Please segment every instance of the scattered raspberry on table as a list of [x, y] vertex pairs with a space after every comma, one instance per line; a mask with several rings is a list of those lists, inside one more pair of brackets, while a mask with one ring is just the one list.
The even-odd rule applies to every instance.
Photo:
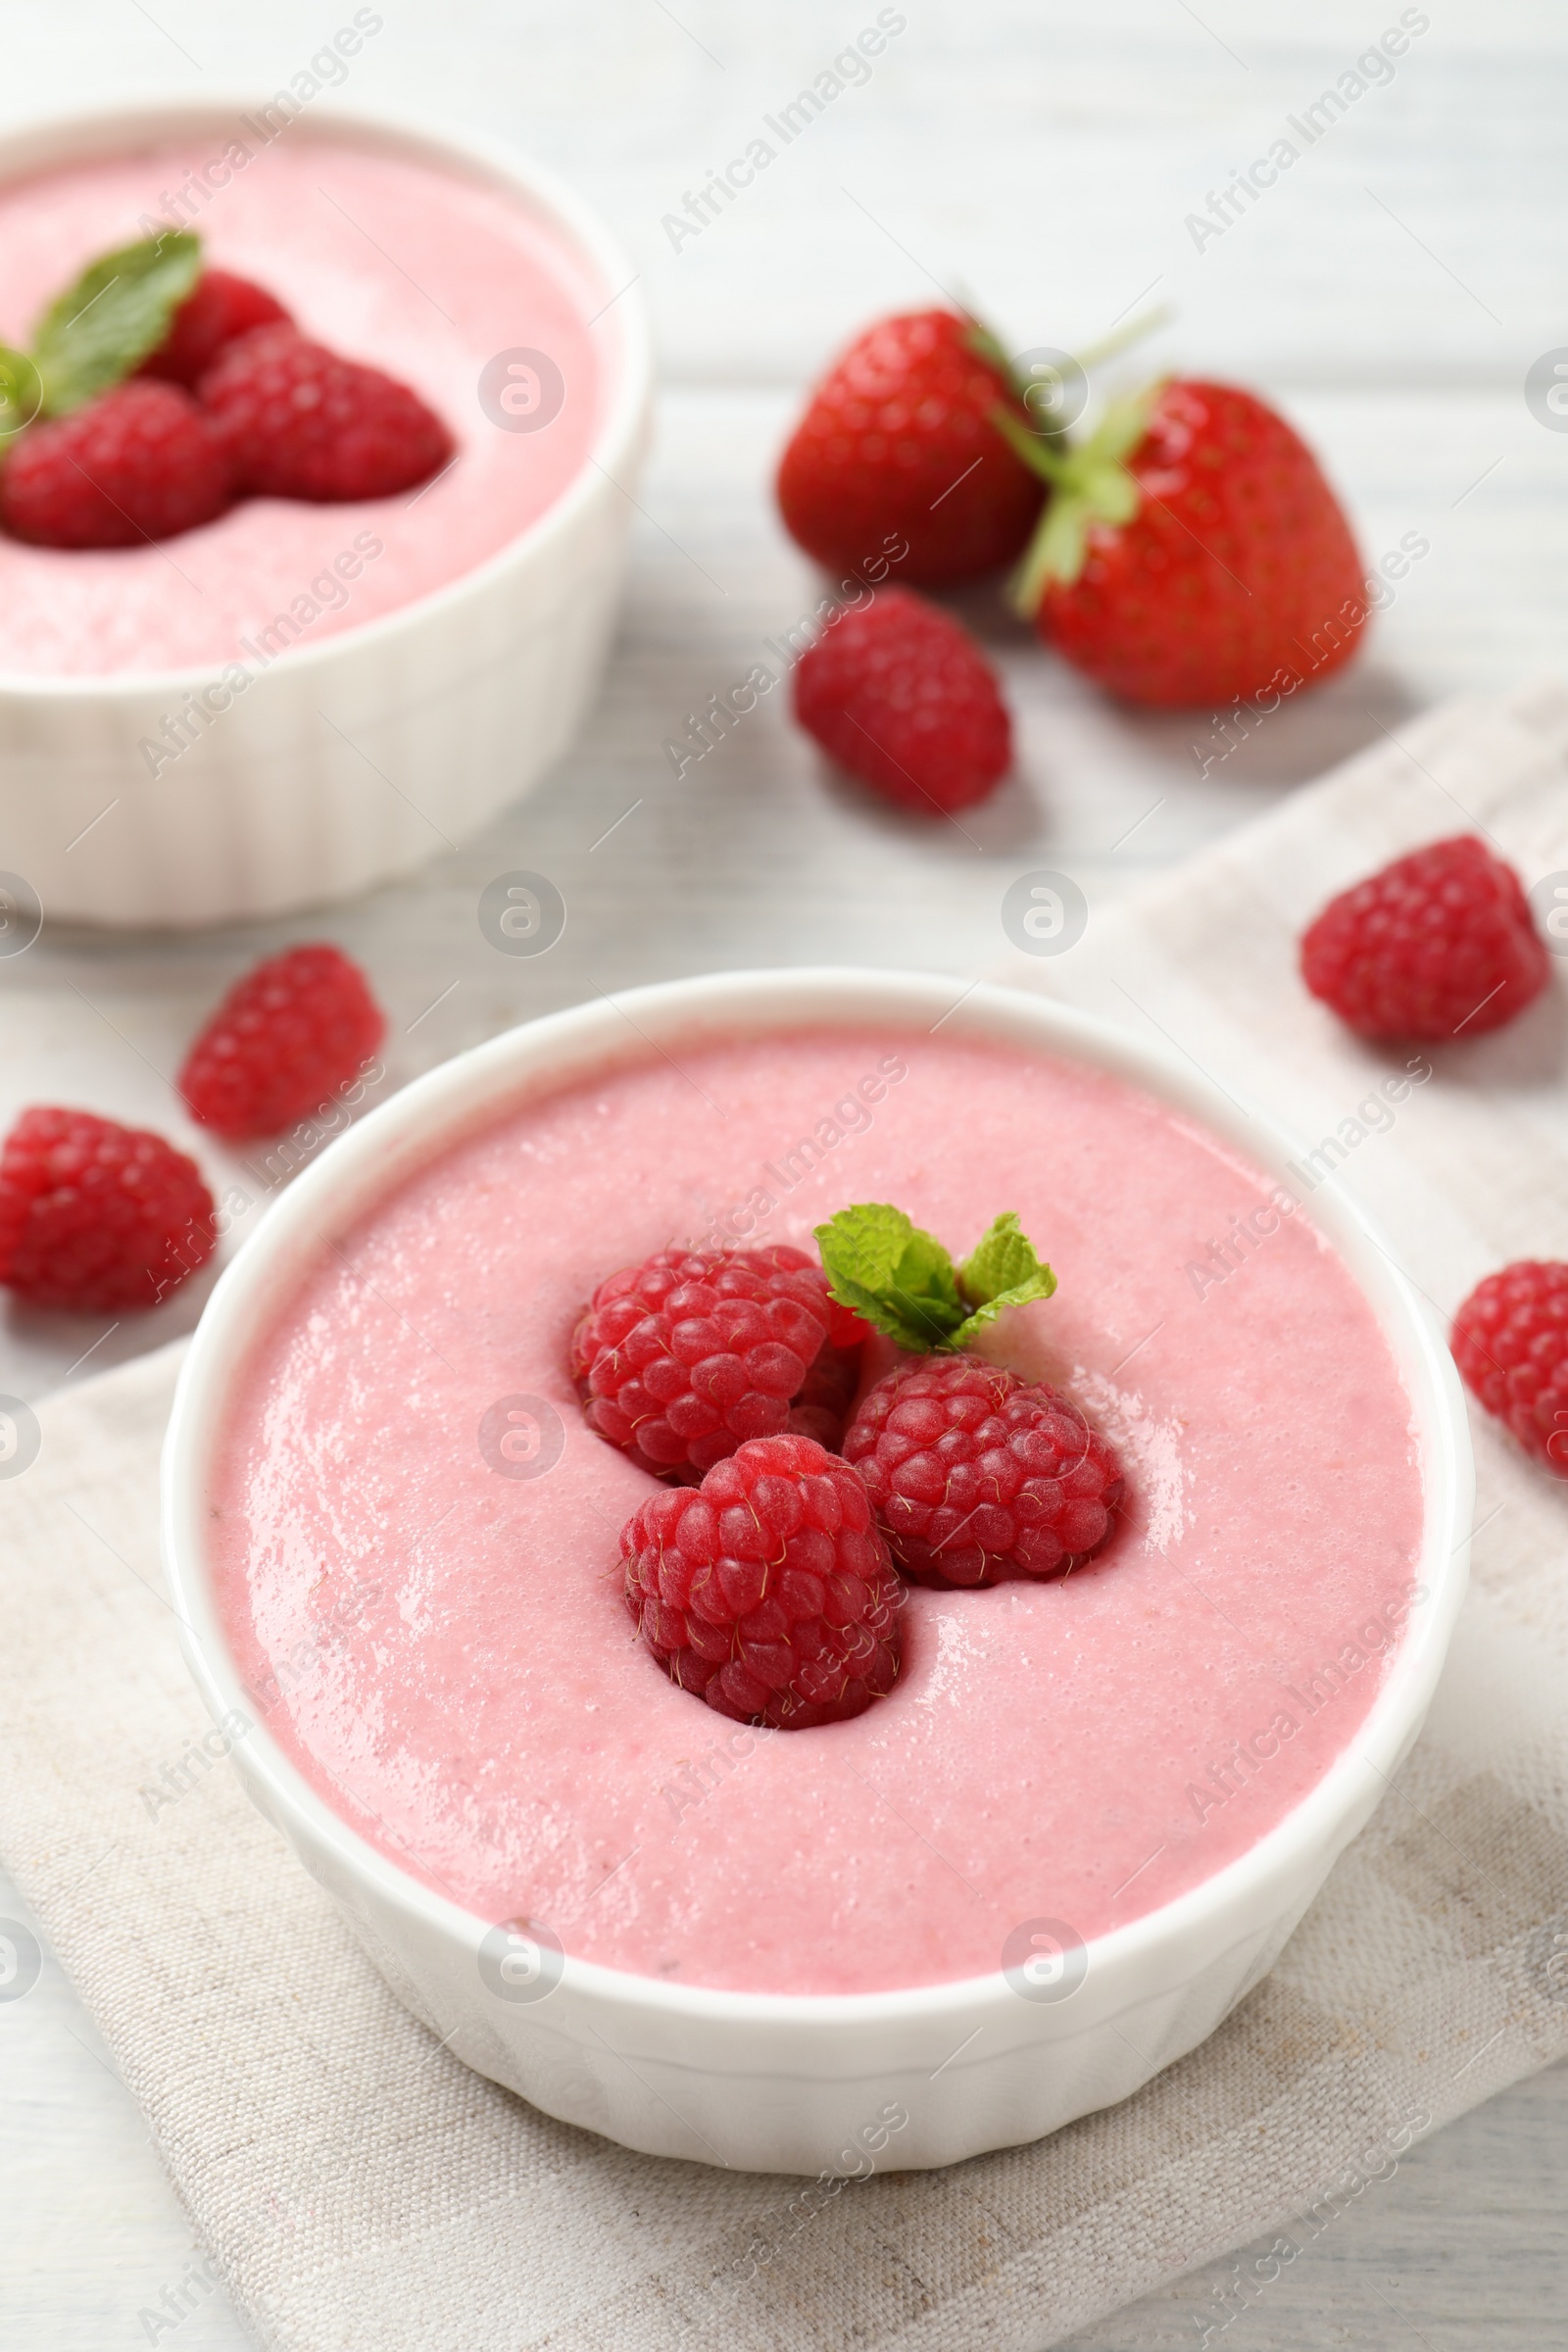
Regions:
[[955, 618], [905, 589], [887, 589], [866, 607], [845, 611], [803, 658], [792, 674], [796, 719], [837, 762], [895, 805], [927, 816], [950, 813], [986, 798], [1006, 772], [1011, 762], [1011, 724], [995, 676], [978, 646]]
[[700, 1487], [660, 1491], [650, 1497], [620, 1535], [627, 1606], [649, 1650], [674, 1682], [727, 1717], [781, 1729], [803, 1729], [855, 1717], [893, 1688], [900, 1664], [899, 1582], [872, 1520], [866, 1490], [848, 1464], [808, 1438], [787, 1435], [749, 1442], [707, 1473]]
[[44, 1105], [24, 1110], [0, 1149], [0, 1283], [35, 1306], [103, 1313], [151, 1308], [210, 1258], [215, 1245], [213, 1200], [195, 1163], [155, 1133], [131, 1129], [83, 1111]]
[[337, 1090], [357, 1077], [385, 1035], [385, 1019], [362, 971], [333, 945], [320, 943], [297, 947], [261, 963], [232, 987], [192, 1046], [179, 1075], [178, 1087], [195, 1120], [234, 1142], [274, 1134], [323, 1105]]
[[[572, 1338], [571, 1372], [584, 1397], [586, 1417], [596, 1432], [660, 1477], [695, 1481], [747, 1441], [781, 1435], [798, 1426], [793, 1416], [800, 1399], [802, 1434], [816, 1437], [846, 1409], [855, 1382], [830, 1339], [830, 1324], [846, 1320], [829, 1299], [825, 1274], [806, 1251], [782, 1247], [718, 1250], [666, 1250], [601, 1282]], [[815, 1371], [824, 1350], [832, 1348], [830, 1360]]]
[[1482, 1280], [1458, 1310], [1451, 1335], [1452, 1350], [1462, 1377], [1488, 1412], [1502, 1420], [1522, 1446], [1560, 1477], [1568, 1478], [1568, 1264], [1558, 1261], [1520, 1260]]
[[188, 393], [170, 383], [140, 378], [119, 384], [68, 415], [33, 423], [24, 430], [0, 469], [0, 524], [17, 538], [43, 547], [79, 550], [130, 547], [177, 535], [213, 519], [230, 504], [234, 483], [229, 460], [210, 420]]
[[447, 464], [455, 445], [446, 426], [410, 387], [370, 367], [345, 359], [283, 323], [261, 327], [225, 345], [199, 383], [199, 398], [234, 469], [237, 486], [247, 494], [322, 502], [356, 501], [387, 497], [424, 481]]
[[1122, 1472], [1113, 1450], [1063, 1395], [970, 1354], [931, 1355], [894, 1369], [868, 1393], [846, 1435], [844, 1455], [863, 1477], [880, 1526], [901, 1568], [915, 1582], [936, 1587], [977, 1587], [1015, 1577], [1040, 1581], [1076, 1568], [1105, 1542], [1123, 1493]]
[[1430, 844], [1396, 860], [1331, 900], [1302, 936], [1299, 960], [1305, 985], [1358, 1034], [1375, 1040], [1471, 1038], [1514, 1020], [1544, 989], [1551, 966], [1518, 875], [1476, 835], [1463, 835]]

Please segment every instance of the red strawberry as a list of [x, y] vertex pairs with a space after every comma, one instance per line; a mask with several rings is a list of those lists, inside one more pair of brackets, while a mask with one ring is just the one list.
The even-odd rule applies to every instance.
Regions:
[[283, 323], [258, 329], [226, 345], [199, 385], [200, 398], [234, 466], [240, 486], [251, 494], [323, 502], [357, 501], [386, 497], [418, 484], [446, 464], [455, 446], [447, 428], [411, 388], [375, 368], [346, 360]]
[[289, 315], [270, 292], [248, 280], [221, 270], [207, 269], [189, 295], [175, 311], [163, 343], [141, 363], [138, 372], [194, 388], [225, 344], [262, 325], [287, 321]]
[[1023, 433], [1032, 433], [1028, 413], [973, 321], [944, 308], [889, 318], [870, 326], [842, 354], [815, 389], [781, 460], [776, 492], [786, 528], [807, 553], [833, 569], [852, 569], [887, 557], [902, 540], [908, 552], [897, 558], [903, 579], [926, 585], [961, 581], [1008, 564], [1023, 550], [1045, 495], [1041, 480], [1004, 442], [993, 418], [999, 404], [1012, 411]]
[[977, 645], [956, 619], [904, 589], [887, 589], [865, 608], [846, 612], [802, 659], [792, 679], [796, 718], [844, 767], [898, 806], [927, 816], [954, 810], [983, 800], [1004, 775], [1011, 761], [1011, 722], [994, 675]]
[[172, 384], [126, 380], [71, 414], [27, 426], [0, 470], [0, 521], [14, 536], [37, 545], [67, 549], [122, 548], [171, 537], [213, 519], [228, 505], [233, 489], [229, 463], [206, 416], [189, 395]]
[[1065, 657], [1108, 691], [1132, 703], [1158, 708], [1225, 704], [1324, 679], [1350, 658], [1368, 614], [1361, 562], [1348, 524], [1311, 452], [1284, 419], [1248, 391], [1209, 382], [1168, 379], [1136, 400], [1115, 405], [1090, 440], [1064, 455], [1034, 435], [1012, 434], [1015, 447], [1054, 486], [1052, 504], [1019, 581], [1019, 606]]

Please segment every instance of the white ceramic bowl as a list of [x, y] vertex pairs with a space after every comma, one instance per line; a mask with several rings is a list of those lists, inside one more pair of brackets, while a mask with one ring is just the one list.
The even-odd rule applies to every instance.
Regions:
[[[341, 899], [424, 864], [531, 787], [570, 742], [588, 706], [614, 618], [634, 485], [649, 427], [651, 370], [645, 310], [631, 269], [593, 214], [551, 172], [481, 137], [424, 125], [405, 116], [316, 104], [290, 126], [289, 139], [366, 144], [497, 188], [552, 226], [603, 287], [612, 354], [607, 414], [590, 461], [542, 519], [474, 571], [405, 608], [288, 654], [259, 673], [213, 727], [154, 780], [138, 743], [162, 735], [164, 715], [214, 683], [225, 666], [52, 678], [0, 670], [0, 865], [28, 883], [47, 917], [122, 927], [185, 927], [268, 916]], [[229, 136], [254, 96], [234, 102], [150, 102], [53, 122], [0, 137], [0, 181], [162, 141]]]
[[[895, 2101], [909, 2121], [874, 2157], [878, 2166], [931, 2167], [1032, 2138], [1125, 2096], [1202, 2039], [1268, 1969], [1343, 1848], [1368, 1819], [1422, 1725], [1465, 1585], [1473, 1479], [1463, 1402], [1447, 1348], [1358, 1211], [1329, 1182], [1313, 1194], [1311, 1210], [1371, 1302], [1408, 1386], [1427, 1491], [1418, 1602], [1366, 1722], [1312, 1792], [1247, 1854], [1169, 1905], [1088, 1944], [1084, 1977], [1065, 1999], [1021, 1998], [999, 1964], [995, 1975], [868, 1996], [755, 1995], [656, 1982], [570, 1957], [545, 1998], [504, 1997], [481, 1975], [480, 1944], [491, 1925], [431, 1891], [359, 1838], [317, 1794], [259, 1724], [236, 1739], [232, 1753], [252, 1796], [337, 1903], [393, 1988], [461, 2057], [552, 2114], [644, 2151], [786, 2173], [864, 2170], [866, 2129]], [[429, 1072], [335, 1143], [294, 1183], [214, 1290], [182, 1371], [165, 1454], [165, 1559], [191, 1669], [217, 1722], [253, 1713], [214, 1604], [205, 1536], [211, 1460], [237, 1371], [319, 1245], [450, 1141], [512, 1105], [626, 1056], [627, 1018], [604, 1003], [530, 1022]], [[1239, 1110], [1177, 1058], [1043, 1000], [982, 986], [953, 1009], [954, 983], [930, 977], [821, 970], [721, 975], [633, 992], [622, 1002], [650, 1048], [813, 1024], [932, 1028], [1067, 1056], [1115, 1072], [1197, 1118], [1280, 1180], [1298, 1145]]]

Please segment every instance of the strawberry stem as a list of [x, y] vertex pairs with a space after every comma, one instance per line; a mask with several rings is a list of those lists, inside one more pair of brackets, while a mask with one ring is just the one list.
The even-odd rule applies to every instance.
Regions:
[[1139, 315], [1124, 325], [1114, 327], [1097, 342], [1081, 352], [1070, 355], [1086, 372], [1115, 356], [1165, 324], [1174, 317], [1173, 307], [1167, 304], [1159, 304]]
[[[1169, 305], [1156, 305], [1111, 330], [1081, 352], [1060, 355], [1084, 374], [1112, 358], [1167, 322], [1175, 315]], [[1038, 388], [1034, 380], [1024, 381], [994, 330], [974, 313], [967, 311], [969, 347], [1006, 382], [1026, 415], [1035, 416], [1028, 395]], [[1065, 423], [1059, 426], [1034, 426], [1036, 437], [1062, 442], [1070, 427]]]

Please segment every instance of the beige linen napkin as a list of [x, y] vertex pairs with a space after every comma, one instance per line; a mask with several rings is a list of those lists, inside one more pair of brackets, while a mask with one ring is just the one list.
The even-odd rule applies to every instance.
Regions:
[[[0, 1488], [0, 1849], [101, 2028], [231, 2293], [264, 2342], [290, 2352], [1031, 2352], [1264, 2230], [1300, 2245], [1418, 2135], [1568, 2050], [1567, 1496], [1482, 1426], [1475, 1588], [1425, 1738], [1267, 1980], [1208, 2042], [1125, 2104], [1036, 2144], [932, 2174], [879, 2176], [797, 2204], [799, 2183], [641, 2158], [539, 2115], [462, 2066], [399, 2006], [276, 1836], [246, 1803], [185, 1676], [158, 1568], [155, 1463], [177, 1358], [170, 1349], [44, 1405], [39, 1458]], [[1206, 1068], [1271, 1102], [1313, 1148], [1338, 1135], [1348, 1182], [1382, 1214], [1408, 1272], [1446, 1312], [1489, 1266], [1530, 1250], [1568, 1256], [1568, 1048], [1560, 988], [1508, 1033], [1444, 1049], [1389, 1124], [1368, 1104], [1389, 1061], [1348, 1040], [1294, 980], [1293, 935], [1326, 892], [1418, 839], [1484, 826], [1533, 879], [1568, 865], [1568, 695], [1543, 690], [1510, 704], [1442, 711], [1099, 919], [1064, 957], [1017, 957], [1007, 976], [1163, 1029]]]

